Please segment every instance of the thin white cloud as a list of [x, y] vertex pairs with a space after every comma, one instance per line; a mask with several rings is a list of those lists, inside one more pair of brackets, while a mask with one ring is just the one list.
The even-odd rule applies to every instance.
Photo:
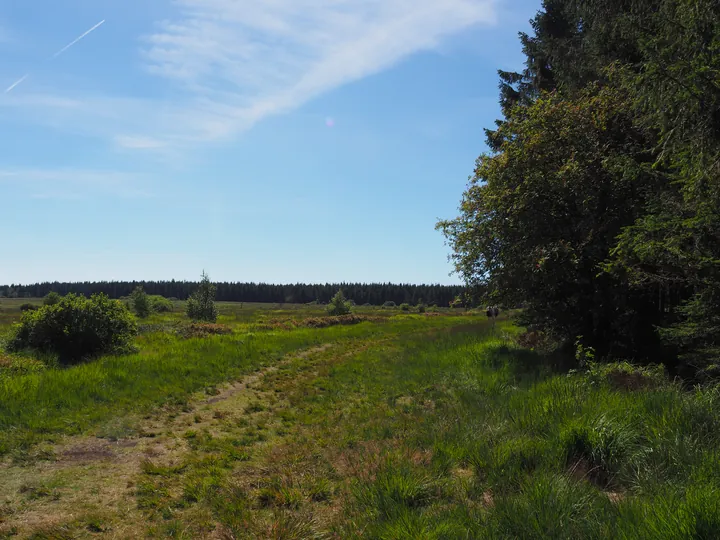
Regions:
[[248, 127], [266, 116], [290, 110], [327, 91], [386, 69], [413, 53], [434, 48], [441, 39], [476, 24], [494, 22], [494, 4], [491, 0], [279, 0], [177, 0], [182, 16], [177, 20], [164, 22], [159, 32], [147, 38], [148, 46], [145, 52], [150, 72], [177, 82], [205, 104], [206, 120], [201, 138], [221, 137]]
[[108, 170], [69, 169], [0, 169], [0, 185], [6, 193], [10, 187], [34, 198], [51, 198], [70, 199], [87, 198], [93, 196], [106, 195], [130, 198], [147, 197], [152, 196], [142, 185], [146, 180], [143, 176], [131, 173]]
[[[35, 105], [22, 108], [42, 122], [52, 122], [106, 137], [121, 149], [161, 151], [229, 138], [266, 117], [295, 109], [310, 100], [343, 85], [385, 70], [415, 53], [434, 49], [446, 37], [478, 24], [492, 24], [495, 19], [495, 0], [262, 0], [175, 0], [176, 15], [158, 24], [157, 32], [142, 39], [142, 56], [145, 69], [152, 76], [164, 79], [173, 91], [174, 100], [161, 100], [94, 96], [75, 96], [71, 99], [38, 95], [14, 99], [3, 104], [11, 106]], [[53, 108], [53, 114], [44, 113], [43, 108]]]

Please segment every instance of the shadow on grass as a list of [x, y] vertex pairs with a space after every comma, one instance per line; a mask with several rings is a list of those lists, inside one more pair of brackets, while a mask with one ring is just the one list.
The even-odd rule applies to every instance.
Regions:
[[485, 363], [494, 369], [506, 369], [517, 379], [527, 379], [533, 381], [543, 380], [553, 375], [565, 373], [578, 366], [575, 359], [565, 351], [559, 350], [547, 353], [523, 348], [505, 343], [490, 344], [485, 351]]

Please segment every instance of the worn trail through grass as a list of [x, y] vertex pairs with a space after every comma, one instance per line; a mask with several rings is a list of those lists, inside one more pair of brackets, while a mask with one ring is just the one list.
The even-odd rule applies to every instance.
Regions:
[[[138, 354], [106, 357], [66, 369], [46, 369], [42, 362], [25, 363], [26, 373], [14, 373], [0, 365], [0, 456], [9, 453], [21, 455], [36, 444], [50, 441], [62, 434], [81, 434], [117, 418], [160, 407], [184, 405], [190, 395], [206, 387], [237, 379], [263, 366], [271, 365], [284, 355], [316, 344], [391, 336], [422, 329], [439, 328], [455, 325], [467, 317], [441, 317], [436, 320], [420, 317], [385, 317], [386, 322], [377, 324], [366, 322], [349, 326], [336, 326], [328, 328], [298, 328], [291, 330], [260, 329], [264, 324], [236, 322], [226, 316], [232, 332], [207, 339], [198, 338], [188, 339], [178, 335], [165, 316], [146, 325], [147, 329], [137, 340]], [[128, 431], [122, 424], [116, 429]]]
[[[277, 364], [266, 368], [217, 390], [210, 396], [194, 400], [187, 412], [146, 418], [137, 437], [114, 440], [84, 436], [71, 437], [45, 453], [48, 460], [32, 460], [33, 480], [28, 482], [28, 464], [16, 463], [9, 459], [0, 466], [0, 500], [10, 501], [20, 495], [23, 503], [16, 511], [10, 510], [0, 531], [26, 532], [47, 530], [48, 535], [62, 534], [63, 524], [80, 520], [75, 525], [85, 522], [89, 532], [101, 532], [103, 521], [114, 522], [111, 537], [126, 538], [143, 532], [144, 518], [135, 501], [134, 489], [136, 478], [153, 460], [154, 466], [172, 467], [183, 462], [190, 449], [184, 436], [191, 426], [194, 430], [228, 431], [222, 428], [218, 429], [219, 420], [226, 420], [231, 413], [242, 413], [267, 400], [267, 396], [254, 388], [264, 377], [280, 368], [290, 357]], [[297, 360], [329, 349], [331, 344], [323, 344], [292, 355]], [[76, 527], [65, 525], [68, 534]], [[111, 519], [113, 511], [117, 514], [118, 520]]]
[[[58, 423], [45, 424], [39, 408], [18, 415], [28, 427], [51, 425], [53, 442], [10, 451], [0, 469], [0, 535], [51, 539], [95, 537], [118, 538], [422, 539], [527, 538], [713, 539], [720, 527], [720, 387], [688, 389], [656, 368], [641, 369], [626, 363], [592, 366], [571, 372], [561, 357], [545, 356], [519, 346], [513, 336], [522, 331], [505, 320], [493, 330], [483, 316], [409, 317], [343, 328], [268, 331], [262, 338], [265, 356], [247, 349], [248, 356], [234, 359], [229, 353], [242, 335], [216, 336], [188, 343], [191, 383], [182, 387], [174, 371], [184, 368], [182, 357], [151, 361], [148, 371], [173, 380], [174, 388], [161, 379], [145, 381], [146, 400], [134, 409], [124, 405], [113, 415], [104, 414], [81, 435], [69, 434], [57, 444]], [[159, 389], [196, 389], [192, 397], [153, 408]], [[86, 410], [86, 401], [64, 401], [69, 413]], [[107, 396], [127, 391], [121, 387], [107, 390]], [[150, 346], [165, 338], [161, 336], [149, 336]], [[206, 371], [203, 359], [215, 368]]]
[[140, 418], [115, 417], [95, 435], [69, 436], [57, 444], [35, 448], [19, 459], [17, 455], [7, 457], [0, 465], [0, 536], [36, 534], [35, 538], [68, 538], [104, 536], [111, 538], [176, 535], [183, 530], [186, 537], [221, 537], [229, 530], [204, 507], [193, 504], [202, 497], [194, 491], [204, 492], [207, 480], [219, 475], [206, 474], [208, 465], [223, 478], [240, 464], [255, 459], [262, 448], [278, 444], [287, 433], [294, 413], [282, 392], [282, 385], [268, 381], [296, 385], [317, 375], [317, 366], [340, 361], [348, 356], [393, 340], [394, 336], [372, 337], [315, 345], [284, 356], [278, 361], [234, 382], [210, 388], [193, 398], [179, 410], [175, 407], [165, 408]]

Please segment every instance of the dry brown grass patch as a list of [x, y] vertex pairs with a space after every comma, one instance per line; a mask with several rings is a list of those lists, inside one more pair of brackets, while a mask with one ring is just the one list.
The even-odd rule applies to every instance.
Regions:
[[86, 462], [102, 460], [116, 459], [116, 453], [113, 451], [108, 443], [98, 441], [96, 444], [81, 444], [73, 446], [63, 451], [60, 455], [63, 461], [74, 462]]
[[545, 333], [538, 331], [528, 331], [515, 338], [518, 345], [524, 348], [541, 351], [550, 349], [551, 341]]
[[218, 335], [226, 335], [232, 333], [232, 329], [226, 325], [213, 323], [192, 323], [189, 325], [181, 327], [178, 331], [179, 335], [185, 338], [200, 338]]
[[385, 319], [381, 317], [374, 317], [362, 315], [349, 314], [349, 315], [322, 317], [310, 318], [299, 321], [298, 326], [316, 328], [321, 328], [339, 325], [349, 325], [358, 324], [364, 322], [373, 322], [384, 321]]
[[607, 374], [608, 382], [615, 388], [630, 391], [635, 391], [653, 387], [657, 384], [653, 379], [640, 372], [630, 372], [618, 370], [613, 370]]
[[387, 321], [387, 317], [350, 314], [349, 315], [335, 316], [313, 317], [303, 319], [295, 320], [288, 319], [267, 321], [258, 325], [257, 329], [268, 330], [292, 330], [298, 328], [324, 328], [341, 325], [352, 325], [364, 322], [382, 322]]

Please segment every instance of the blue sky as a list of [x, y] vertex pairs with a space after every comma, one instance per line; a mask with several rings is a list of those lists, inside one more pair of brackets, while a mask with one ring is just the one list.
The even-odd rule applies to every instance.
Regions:
[[[540, 5], [535, 0], [221, 0], [23, 0], [0, 6], [0, 176], [2, 249], [0, 283], [24, 283], [47, 280], [196, 279], [204, 268], [214, 280], [278, 282], [375, 281], [455, 284], [442, 235], [433, 228], [438, 218], [453, 217], [477, 156], [485, 149], [483, 130], [499, 116], [496, 69], [518, 69], [523, 61], [517, 36]], [[106, 22], [60, 54], [54, 55], [101, 21]]]

